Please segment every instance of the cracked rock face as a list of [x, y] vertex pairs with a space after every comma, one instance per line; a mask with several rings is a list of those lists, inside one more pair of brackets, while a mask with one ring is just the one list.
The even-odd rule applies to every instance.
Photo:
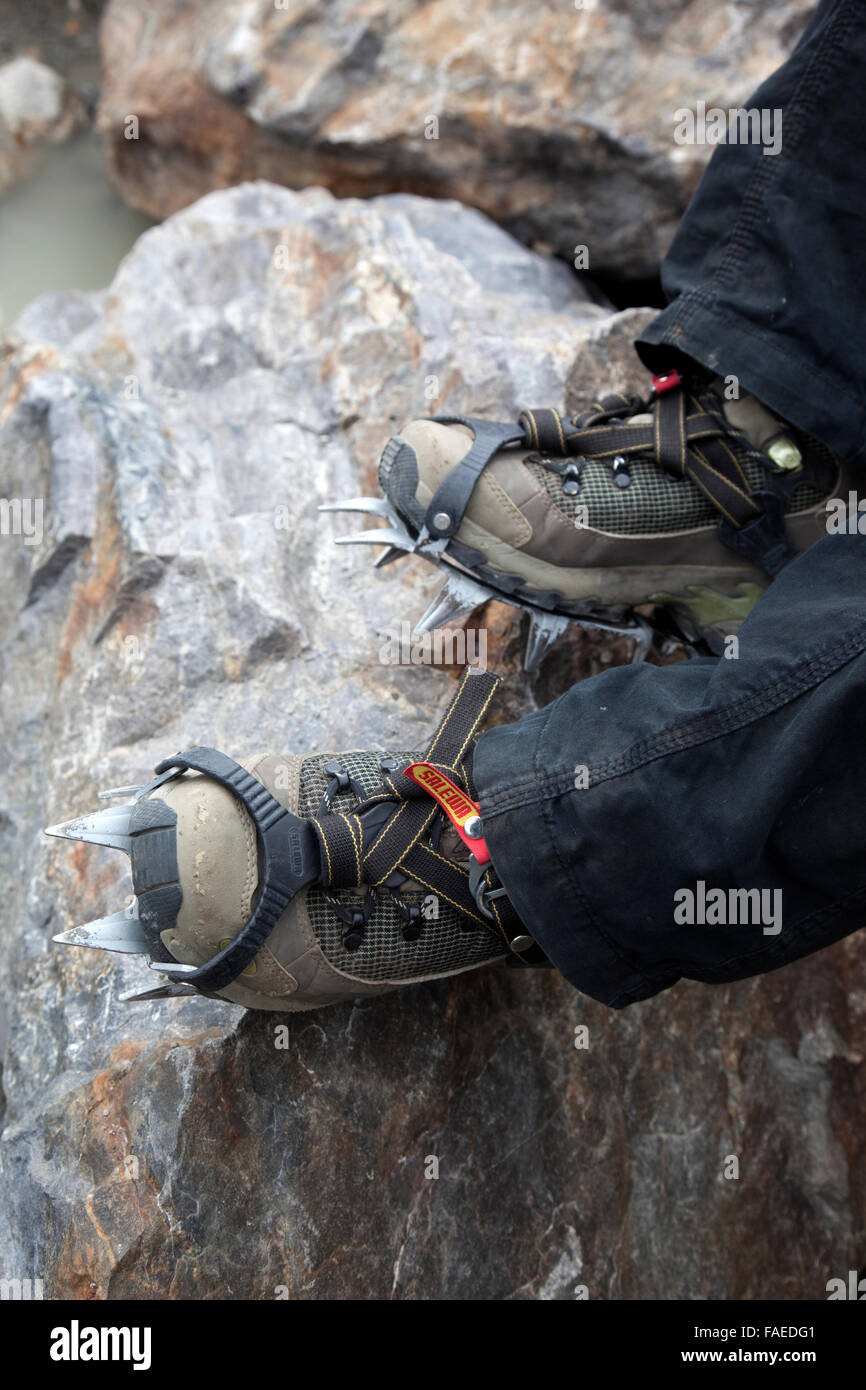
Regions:
[[[159, 758], [201, 740], [239, 757], [266, 750], [419, 745], [453, 687], [455, 671], [381, 664], [382, 635], [424, 610], [438, 583], [420, 560], [373, 572], [369, 557], [331, 544], [358, 520], [316, 514], [319, 501], [375, 490], [375, 456], [393, 428], [432, 409], [509, 418], [522, 403], [579, 403], [605, 386], [636, 390], [646, 383], [628, 344], [646, 314], [608, 315], [586, 301], [565, 270], [526, 251], [477, 212], [398, 195], [360, 204], [256, 183], [213, 195], [141, 238], [104, 295], [46, 295], [24, 312], [6, 349], [0, 387], [4, 497], [32, 503], [16, 533], [0, 537], [0, 657], [3, 675], [0, 864], [4, 888], [0, 972], [9, 1024], [0, 1177], [0, 1274], [44, 1281], [46, 1296], [82, 1298], [314, 1298], [487, 1299], [823, 1297], [826, 1280], [855, 1267], [863, 1223], [863, 950], [856, 938], [764, 979], [717, 989], [691, 984], [617, 1015], [581, 997], [554, 974], [495, 967], [386, 998], [299, 1016], [251, 1014], [206, 999], [120, 1005], [119, 992], [154, 979], [136, 959], [52, 945], [51, 934], [120, 906], [130, 887], [120, 854], [41, 838], [40, 826], [95, 807], [98, 789], [142, 780]], [[520, 621], [502, 604], [474, 618], [488, 632], [490, 661], [508, 676], [495, 717], [514, 719], [600, 667], [612, 650], [572, 632], [530, 682], [519, 673]]]
[[750, 0], [653, 0], [639, 4], [598, 0], [532, 5], [531, 14], [520, 0], [452, 0], [292, 1], [250, 0], [110, 0], [100, 33], [105, 73], [100, 115], [118, 185], [133, 206], [162, 218], [209, 190], [258, 176], [295, 187], [319, 183], [342, 195], [366, 195], [395, 190], [454, 197], [483, 209], [527, 242], [548, 245], [571, 260], [577, 246], [587, 247], [590, 272], [630, 279], [653, 275], [710, 152], [709, 146], [675, 143], [676, 110], [739, 106], [787, 55], [815, 5], [809, 0], [757, 6]]

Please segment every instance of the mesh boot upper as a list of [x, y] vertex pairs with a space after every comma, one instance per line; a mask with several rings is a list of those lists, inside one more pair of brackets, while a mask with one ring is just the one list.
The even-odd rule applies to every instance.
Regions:
[[[328, 892], [314, 887], [307, 892], [306, 909], [324, 955], [335, 968], [360, 980], [375, 982], [406, 980], [443, 973], [451, 973], [506, 954], [503, 941], [490, 930], [467, 921], [448, 902], [424, 889], [406, 887], [400, 890], [405, 901], [421, 906], [423, 925], [419, 939], [405, 941], [402, 930], [404, 921], [391, 890], [375, 890], [373, 908], [367, 923], [362, 944], [356, 950], [348, 950], [342, 942], [347, 927], [335, 911]], [[389, 755], [401, 766], [424, 755], [401, 751], [393, 754], [353, 752], [340, 754], [319, 754], [305, 759], [301, 767], [299, 815], [315, 816], [329, 781], [324, 765], [334, 758], [354, 780], [366, 797], [384, 789], [378, 761]], [[335, 812], [354, 809], [358, 799], [351, 790], [334, 796], [331, 806]], [[333, 894], [343, 904], [361, 906], [364, 900], [362, 893], [341, 889]]]

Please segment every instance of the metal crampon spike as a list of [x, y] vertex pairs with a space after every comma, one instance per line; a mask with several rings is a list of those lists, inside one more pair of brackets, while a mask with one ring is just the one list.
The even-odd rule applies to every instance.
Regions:
[[544, 656], [556, 640], [561, 636], [572, 620], [568, 616], [530, 610], [530, 624], [524, 657], [524, 670], [528, 673], [535, 671]]
[[190, 964], [181, 963], [176, 961], [168, 962], [149, 960], [148, 965], [151, 970], [171, 976], [181, 976], [195, 971], [199, 968]]
[[637, 630], [628, 634], [634, 641], [634, 648], [631, 659], [631, 664], [639, 664], [644, 660], [652, 645], [655, 635], [651, 624], [644, 618], [636, 615]]
[[142, 788], [136, 785], [108, 789], [98, 792], [98, 799], [103, 800], [107, 800], [123, 798], [127, 799], [136, 797]]
[[153, 945], [144, 932], [139, 921], [138, 902], [135, 898], [127, 908], [113, 914], [56, 934], [52, 938], [53, 942], [127, 953], [136, 953], [148, 955]]
[[122, 850], [128, 854], [131, 848], [131, 840], [128, 832], [133, 803], [121, 806], [108, 808], [55, 825], [46, 828], [44, 834], [97, 844]]
[[381, 516], [396, 525], [400, 524], [397, 516], [389, 501], [385, 498], [379, 497], [358, 497], [339, 502], [320, 504], [318, 508], [319, 512], [338, 512], [343, 511], [365, 513]]
[[200, 992], [194, 986], [171, 983], [167, 983], [153, 987], [130, 990], [119, 995], [120, 1002], [130, 1002], [152, 1000], [160, 1000], [170, 998], [200, 996]]
[[493, 597], [491, 591], [475, 581], [461, 574], [450, 575], [439, 593], [415, 625], [414, 632], [419, 634], [434, 630], [454, 619], [470, 613]]
[[337, 544], [373, 543], [386, 545], [387, 549], [375, 560], [375, 567], [381, 568], [415, 548], [416, 542], [407, 532], [400, 517], [386, 498], [376, 497], [357, 497], [341, 502], [321, 504], [317, 510], [324, 512], [352, 512], [378, 516], [391, 523], [388, 527], [350, 534], [336, 539]]
[[335, 538], [335, 544], [340, 545], [363, 544], [380, 544], [407, 552], [411, 551], [415, 547], [415, 542], [404, 530], [393, 527], [384, 527], [353, 533]]

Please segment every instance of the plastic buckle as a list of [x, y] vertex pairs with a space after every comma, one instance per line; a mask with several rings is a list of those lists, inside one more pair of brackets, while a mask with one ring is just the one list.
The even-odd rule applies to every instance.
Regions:
[[482, 864], [471, 854], [469, 862], [469, 888], [480, 911], [492, 921], [495, 917], [489, 906], [490, 901], [507, 895], [506, 889], [501, 886], [497, 889], [491, 889], [486, 880], [486, 873], [490, 863]]
[[682, 379], [677, 369], [672, 369], [668, 372], [652, 376], [652, 393], [658, 395], [682, 385]]

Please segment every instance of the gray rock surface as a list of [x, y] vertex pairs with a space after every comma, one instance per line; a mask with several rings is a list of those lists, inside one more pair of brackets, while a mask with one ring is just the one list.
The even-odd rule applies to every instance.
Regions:
[[294, 187], [320, 182], [341, 195], [366, 195], [394, 190], [454, 197], [481, 208], [527, 242], [548, 245], [571, 260], [578, 245], [588, 247], [590, 273], [635, 278], [653, 274], [710, 153], [710, 146], [675, 143], [675, 112], [681, 108], [738, 106], [789, 53], [814, 6], [813, 0], [756, 5], [753, 0], [640, 0], [551, 0], [529, 7], [521, 0], [286, 0], [150, 0], [109, 0], [100, 30], [105, 75], [100, 114], [118, 184], [131, 204], [159, 218], [207, 192], [257, 175]]
[[[825, 1281], [855, 1266], [863, 1235], [863, 945], [856, 937], [776, 975], [723, 989], [689, 985], [618, 1015], [588, 1001], [551, 973], [491, 969], [373, 1002], [294, 1017], [254, 1015], [204, 999], [123, 1006], [117, 996], [147, 973], [134, 960], [52, 945], [51, 933], [120, 905], [129, 889], [122, 855], [40, 838], [39, 827], [96, 805], [97, 789], [142, 779], [159, 757], [200, 739], [233, 753], [414, 743], [424, 737], [453, 684], [454, 672], [380, 664], [381, 635], [426, 607], [437, 580], [420, 561], [373, 572], [367, 557], [330, 544], [352, 521], [316, 514], [319, 501], [374, 489], [377, 450], [395, 425], [434, 408], [506, 416], [522, 403], [552, 402], [644, 381], [628, 343], [644, 313], [609, 316], [585, 301], [565, 270], [523, 249], [476, 211], [398, 195], [360, 203], [255, 184], [212, 195], [142, 237], [105, 294], [43, 296], [23, 314], [5, 351], [0, 385], [4, 498], [43, 500], [43, 534], [0, 536], [2, 988], [10, 1022], [0, 1163], [0, 1274], [43, 1279], [47, 1296], [85, 1298], [571, 1299], [584, 1287], [591, 1298], [823, 1298]], [[520, 627], [509, 610], [492, 604], [477, 620], [489, 628], [491, 661], [508, 675], [496, 718], [513, 718], [599, 667], [607, 652], [577, 634], [554, 649], [533, 683], [519, 676]], [[739, 1157], [739, 1179], [723, 1177], [730, 1154]], [[575, 1047], [577, 1026], [588, 1027], [588, 1048]]]

